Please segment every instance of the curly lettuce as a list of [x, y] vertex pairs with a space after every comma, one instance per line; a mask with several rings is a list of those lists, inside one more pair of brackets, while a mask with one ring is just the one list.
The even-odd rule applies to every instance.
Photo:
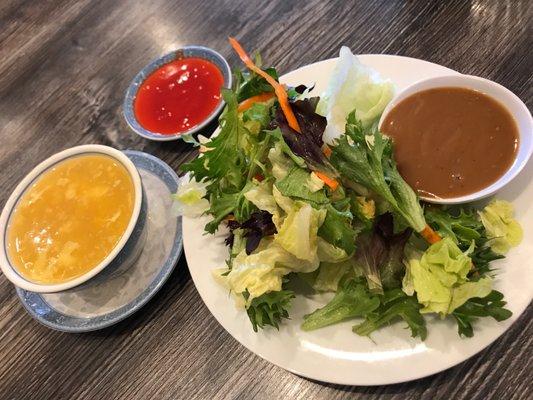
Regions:
[[471, 298], [488, 296], [492, 289], [492, 279], [488, 277], [483, 277], [476, 281], [467, 281], [467, 276], [473, 266], [472, 262], [469, 256], [469, 251], [462, 252], [451, 238], [447, 237], [430, 246], [422, 255], [420, 259], [416, 258], [409, 259], [407, 263], [407, 272], [403, 282], [403, 288], [407, 295], [412, 295], [415, 291], [419, 303], [423, 305], [422, 313], [438, 313], [442, 316], [448, 315]]
[[512, 204], [506, 201], [498, 200], [494, 200], [478, 213], [487, 232], [487, 235], [490, 240], [490, 246], [495, 253], [504, 255], [513, 247], [519, 245], [523, 237], [523, 231], [520, 225], [514, 218], [514, 210]]

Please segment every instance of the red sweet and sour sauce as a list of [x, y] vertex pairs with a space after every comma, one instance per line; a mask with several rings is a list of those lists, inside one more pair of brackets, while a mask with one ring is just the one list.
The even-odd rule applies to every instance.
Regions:
[[210, 115], [220, 102], [221, 94], [221, 88], [224, 82], [223, 75], [216, 65], [209, 61], [199, 58], [175, 59], [156, 70], [144, 80], [138, 91], [134, 104], [134, 111], [137, 120], [142, 127], [150, 131], [168, 135], [185, 132], [202, 122]]

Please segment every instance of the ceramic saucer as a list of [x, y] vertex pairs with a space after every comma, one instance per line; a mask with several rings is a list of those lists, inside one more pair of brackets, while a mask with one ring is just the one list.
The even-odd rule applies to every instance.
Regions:
[[59, 293], [47, 294], [36, 293], [17, 288], [17, 293], [23, 305], [30, 315], [47, 327], [66, 332], [84, 332], [98, 330], [114, 324], [133, 314], [149, 301], [162, 286], [173, 270], [182, 252], [182, 239], [181, 218], [173, 215], [171, 194], [176, 192], [178, 187], [178, 176], [166, 163], [151, 155], [136, 151], [128, 150], [124, 152], [132, 161], [139, 171], [147, 200], [148, 211], [146, 243], [137, 261], [122, 274], [99, 284]]

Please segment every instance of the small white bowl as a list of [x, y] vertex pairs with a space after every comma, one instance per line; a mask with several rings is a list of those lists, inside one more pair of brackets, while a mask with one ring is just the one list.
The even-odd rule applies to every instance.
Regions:
[[[35, 167], [17, 186], [9, 198], [0, 216], [0, 267], [5, 276], [16, 286], [29, 291], [43, 293], [51, 293], [65, 291], [79, 285], [87, 283], [102, 271], [114, 260], [124, 247], [132, 235], [139, 219], [143, 197], [142, 185], [138, 171], [132, 162], [124, 153], [111, 147], [100, 145], [82, 145], [62, 151], [50, 157]], [[71, 157], [91, 153], [97, 153], [107, 155], [115, 159], [125, 167], [131, 176], [134, 187], [134, 203], [132, 215], [125, 231], [122, 237], [114, 248], [102, 262], [84, 274], [66, 282], [55, 284], [42, 284], [30, 281], [22, 277], [10, 263], [6, 249], [6, 233], [10, 216], [20, 197], [33, 182], [44, 172], [57, 163]]]
[[403, 100], [417, 92], [440, 87], [455, 87], [466, 88], [478, 91], [495, 99], [511, 113], [517, 125], [519, 137], [519, 145], [516, 157], [512, 165], [498, 180], [482, 190], [467, 195], [450, 198], [434, 198], [419, 196], [425, 201], [440, 204], [456, 204], [476, 201], [492, 195], [510, 182], [525, 166], [533, 151], [533, 118], [525, 104], [513, 93], [503, 86], [487, 79], [470, 75], [457, 74], [431, 78], [419, 81], [409, 86], [397, 94], [385, 109], [379, 122], [380, 127], [388, 113]]

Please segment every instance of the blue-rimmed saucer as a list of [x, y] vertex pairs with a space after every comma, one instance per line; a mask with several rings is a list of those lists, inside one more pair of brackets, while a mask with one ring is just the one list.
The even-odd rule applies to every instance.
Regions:
[[123, 105], [123, 114], [127, 123], [132, 130], [139, 135], [147, 139], [158, 141], [169, 141], [181, 139], [186, 135], [190, 135], [199, 131], [207, 126], [220, 113], [223, 108], [225, 103], [222, 99], [210, 115], [202, 122], [192, 127], [187, 131], [172, 135], [159, 133], [150, 131], [142, 127], [136, 119], [134, 111], [134, 103], [139, 88], [147, 77], [153, 72], [162, 66], [174, 60], [193, 57], [201, 58], [211, 62], [216, 65], [223, 75], [224, 83], [224, 88], [231, 88], [232, 82], [232, 76], [231, 69], [223, 56], [214, 50], [207, 47], [199, 46], [186, 46], [169, 53], [151, 62], [138, 73], [130, 84], [127, 90]]
[[124, 152], [131, 160], [139, 171], [147, 201], [147, 235], [146, 242], [138, 259], [123, 273], [104, 282], [79, 289], [75, 288], [66, 292], [48, 294], [36, 293], [17, 288], [17, 293], [23, 305], [30, 315], [47, 327], [66, 332], [84, 332], [98, 330], [114, 324], [133, 314], [149, 301], [162, 286], [170, 275], [182, 253], [182, 242], [181, 219], [173, 214], [171, 194], [176, 193], [178, 186], [178, 176], [167, 164], [155, 157], [145, 153], [129, 150]]

